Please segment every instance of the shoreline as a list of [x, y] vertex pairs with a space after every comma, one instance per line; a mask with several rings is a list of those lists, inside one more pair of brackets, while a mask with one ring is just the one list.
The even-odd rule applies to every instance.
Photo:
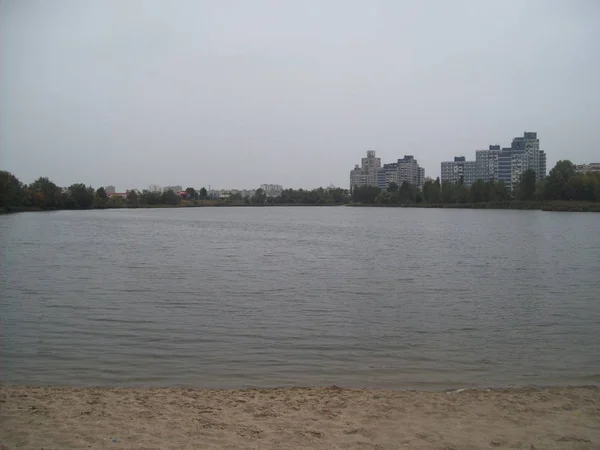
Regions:
[[303, 448], [385, 449], [400, 448], [447, 449], [511, 448], [586, 449], [600, 448], [600, 387], [596, 385], [474, 389], [443, 391], [412, 391], [377, 389], [348, 389], [336, 387], [303, 387], [248, 389], [132, 388], [105, 387], [31, 386], [0, 386], [0, 449], [26, 448]]
[[512, 201], [495, 203], [439, 204], [419, 204], [415, 203], [407, 204], [367, 204], [363, 203], [317, 204], [284, 203], [280, 204], [261, 204], [229, 203], [214, 201], [200, 204], [160, 205], [148, 205], [109, 207], [99, 207], [84, 209], [44, 209], [35, 207], [10, 210], [0, 210], [0, 215], [8, 214], [32, 212], [75, 211], [110, 210], [166, 209], [225, 208], [245, 208], [298, 207], [341, 207], [394, 208], [439, 209], [497, 210], [512, 210], [558, 212], [600, 212], [600, 203], [596, 202], [566, 201], [536, 201], [532, 202]]

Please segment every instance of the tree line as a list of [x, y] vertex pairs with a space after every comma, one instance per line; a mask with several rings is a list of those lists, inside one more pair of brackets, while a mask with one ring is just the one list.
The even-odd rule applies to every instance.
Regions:
[[406, 182], [399, 185], [391, 182], [385, 191], [373, 186], [356, 187], [352, 190], [351, 197], [352, 202], [361, 204], [402, 205], [420, 204], [429, 205], [465, 205], [483, 203], [497, 204], [515, 201], [525, 202], [568, 201], [600, 202], [600, 173], [577, 173], [574, 166], [569, 160], [563, 160], [558, 162], [544, 179], [537, 180], [535, 171], [529, 170], [524, 172], [517, 183], [510, 189], [501, 181], [486, 181], [479, 179], [470, 186], [459, 183], [441, 183], [439, 177], [435, 180], [427, 180], [421, 190]]
[[189, 186], [182, 195], [171, 190], [163, 192], [144, 190], [140, 192], [134, 190], [128, 191], [124, 199], [119, 195], [109, 196], [104, 187], [95, 189], [82, 183], [77, 183], [65, 188], [60, 187], [46, 177], [41, 177], [30, 184], [24, 184], [10, 172], [0, 170], [0, 209], [4, 211], [38, 210], [85, 209], [122, 208], [173, 206], [200, 206], [205, 204], [220, 205], [333, 205], [349, 203], [349, 191], [342, 188], [305, 190], [286, 189], [277, 196], [269, 196], [262, 189], [258, 189], [252, 197], [244, 197], [238, 192], [224, 199], [216, 200], [210, 199], [207, 191], [204, 187], [197, 191]]

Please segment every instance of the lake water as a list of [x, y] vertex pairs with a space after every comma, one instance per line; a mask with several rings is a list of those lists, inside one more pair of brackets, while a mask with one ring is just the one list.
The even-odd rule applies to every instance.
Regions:
[[0, 269], [1, 381], [7, 383], [129, 386], [136, 385], [226, 388], [319, 385], [430, 389], [541, 384], [600, 384], [600, 214], [499, 211], [328, 207], [267, 208], [217, 208], [87, 211], [14, 214], [0, 217]]

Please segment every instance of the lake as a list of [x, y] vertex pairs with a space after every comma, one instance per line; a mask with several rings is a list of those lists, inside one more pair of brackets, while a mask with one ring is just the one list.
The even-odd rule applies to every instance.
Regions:
[[511, 211], [328, 207], [241, 207], [28, 213], [0, 216], [0, 272], [1, 378], [4, 383], [127, 386], [179, 386], [225, 388], [325, 385], [418, 389], [565, 384], [595, 384], [600, 382], [600, 214]]

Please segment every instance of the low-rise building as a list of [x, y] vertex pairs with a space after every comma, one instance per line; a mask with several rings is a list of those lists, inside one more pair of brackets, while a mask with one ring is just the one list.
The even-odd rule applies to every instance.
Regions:
[[586, 163], [588, 164], [583, 164], [575, 165], [575, 170], [579, 173], [600, 173], [600, 163]]
[[262, 184], [260, 187], [263, 191], [268, 197], [276, 197], [282, 194], [283, 188], [281, 185], [275, 184]]

